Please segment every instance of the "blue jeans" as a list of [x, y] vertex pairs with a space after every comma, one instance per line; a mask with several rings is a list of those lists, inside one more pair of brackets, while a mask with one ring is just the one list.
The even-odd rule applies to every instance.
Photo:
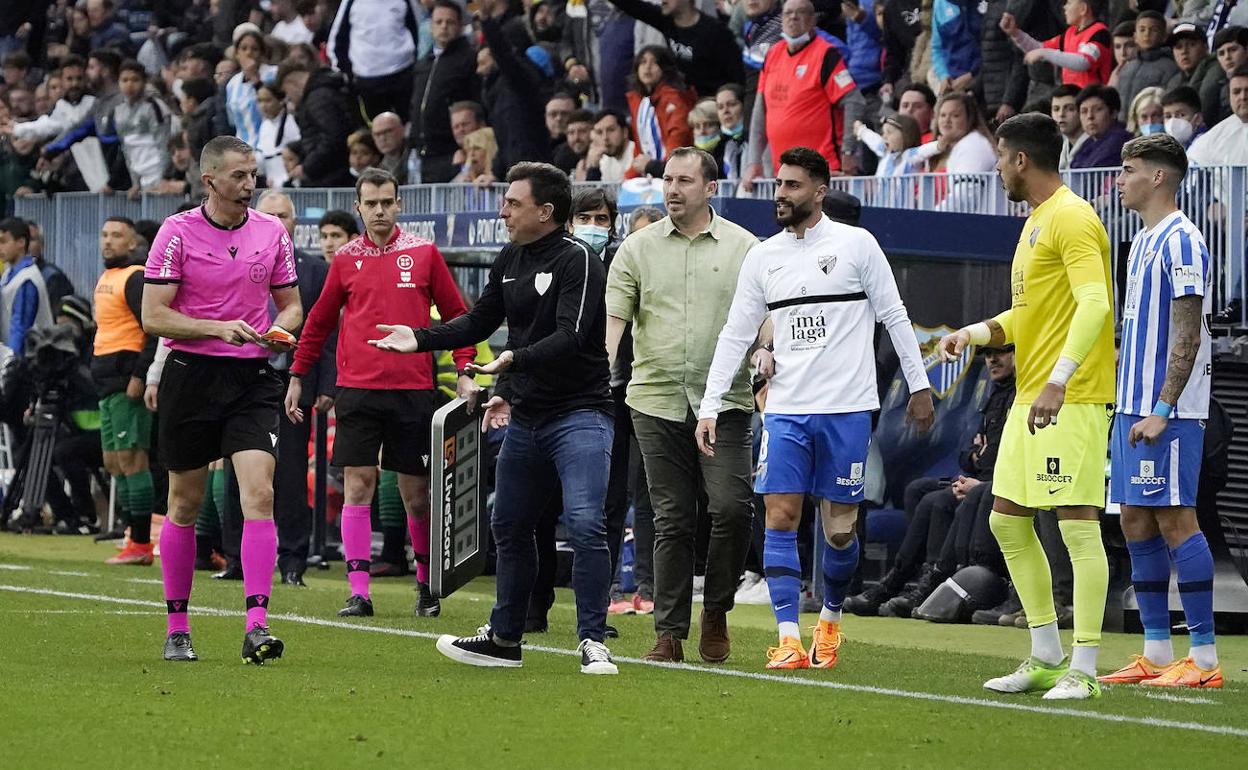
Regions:
[[535, 525], [550, 495], [561, 483], [565, 529], [574, 552], [572, 583], [576, 601], [578, 638], [603, 642], [611, 576], [604, 509], [613, 439], [612, 416], [595, 410], [576, 410], [536, 427], [512, 418], [497, 461], [495, 501], [491, 526], [497, 552], [496, 602], [490, 621], [493, 632], [506, 641], [522, 640], [526, 613], [537, 570]]

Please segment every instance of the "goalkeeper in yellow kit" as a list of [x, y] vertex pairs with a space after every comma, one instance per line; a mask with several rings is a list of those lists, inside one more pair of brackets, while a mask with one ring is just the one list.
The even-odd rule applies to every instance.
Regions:
[[[998, 346], [1011, 342], [1015, 344], [1018, 391], [1002, 436], [994, 481], [995, 501], [989, 524], [1001, 548], [1031, 629], [1032, 655], [1014, 673], [985, 682], [985, 688], [1000, 692], [1046, 691], [1044, 699], [1085, 699], [1100, 696], [1095, 667], [1107, 591], [1108, 569], [1098, 518], [1106, 497], [1104, 469], [1115, 391], [1115, 372], [1108, 235], [1092, 207], [1064, 185], [1057, 169], [1063, 140], [1055, 122], [1044, 114], [1023, 114], [1005, 121], [996, 132], [997, 170], [1010, 199], [1032, 205], [1011, 264], [1012, 307], [994, 318], [961, 329], [941, 340], [942, 354], [955, 359], [968, 344]], [[1074, 574], [1074, 649], [1067, 660], [1058, 634], [1049, 565], [1032, 523], [1035, 510], [1056, 508], [1062, 538], [1069, 552]]]

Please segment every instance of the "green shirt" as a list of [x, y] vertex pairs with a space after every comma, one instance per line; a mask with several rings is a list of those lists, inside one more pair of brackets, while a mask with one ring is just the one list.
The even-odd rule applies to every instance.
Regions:
[[[684, 422], [690, 411], [697, 415], [718, 337], [725, 324], [736, 287], [739, 270], [748, 251], [759, 242], [750, 232], [712, 212], [708, 229], [691, 239], [679, 232], [668, 216], [625, 238], [610, 266], [606, 297], [608, 315], [632, 322], [634, 356], [632, 378], [628, 386], [626, 404], [644, 414], [661, 419]], [[724, 400], [726, 409], [754, 410], [748, 360], [742, 364]]]

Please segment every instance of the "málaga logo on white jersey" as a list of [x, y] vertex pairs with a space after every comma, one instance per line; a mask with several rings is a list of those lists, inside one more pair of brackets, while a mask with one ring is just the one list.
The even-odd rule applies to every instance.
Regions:
[[828, 332], [827, 320], [821, 311], [813, 314], [806, 314], [794, 312], [788, 316], [788, 324], [792, 341], [791, 350], [795, 351], [808, 350], [822, 347], [826, 345]]
[[819, 269], [827, 275], [830, 275], [831, 271], [835, 268], [838, 259], [836, 255], [829, 255], [827, 256], [820, 256], [818, 259], [818, 263]]
[[553, 274], [546, 272], [540, 272], [535, 275], [534, 285], [539, 295], [544, 295], [551, 285], [553, 278]]

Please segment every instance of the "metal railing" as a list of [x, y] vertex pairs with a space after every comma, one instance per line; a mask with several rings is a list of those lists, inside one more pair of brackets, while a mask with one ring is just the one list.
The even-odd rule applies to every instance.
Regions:
[[[16, 214], [44, 225], [45, 254], [68, 274], [79, 293], [89, 296], [99, 274], [98, 237], [100, 223], [110, 215], [159, 221], [173, 213], [186, 198], [145, 194], [133, 200], [122, 194], [64, 193], [51, 198], [35, 196], [16, 199]], [[1245, 203], [1248, 199], [1248, 166], [1193, 168], [1180, 193], [1180, 206], [1205, 234], [1215, 267], [1215, 307], [1224, 308], [1236, 297], [1245, 306]], [[867, 206], [965, 214], [1026, 216], [1026, 205], [1009, 201], [995, 172], [976, 174], [920, 174], [885, 178], [865, 177], [838, 177], [831, 186], [856, 196]], [[401, 188], [402, 212], [411, 215], [495, 211], [501, 206], [505, 185], [418, 185]], [[1129, 243], [1141, 224], [1137, 215], [1124, 209], [1114, 190], [1115, 168], [1065, 171], [1066, 182], [1074, 191], [1090, 201], [1101, 216], [1117, 252], [1116, 267], [1126, 258], [1121, 244]], [[354, 190], [346, 189], [286, 189], [300, 217], [316, 217], [330, 209], [352, 210]], [[721, 182], [719, 196], [770, 199], [774, 193], [774, 182], [756, 182], [751, 193], [742, 193], [733, 181]]]

